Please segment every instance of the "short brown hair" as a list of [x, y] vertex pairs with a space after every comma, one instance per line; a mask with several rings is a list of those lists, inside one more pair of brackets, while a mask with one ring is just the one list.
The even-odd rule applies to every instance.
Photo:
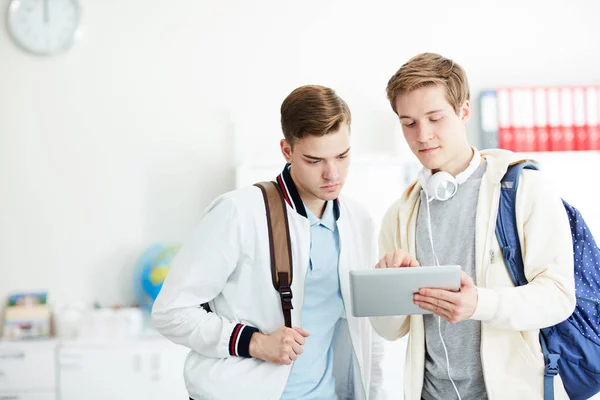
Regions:
[[334, 90], [323, 86], [315, 85], [305, 85], [294, 90], [286, 97], [281, 106], [281, 125], [285, 139], [292, 145], [298, 140], [308, 135], [322, 136], [339, 129], [341, 123], [347, 123], [350, 127], [351, 119], [351, 114], [348, 106], [345, 101], [336, 94]]
[[387, 86], [387, 97], [391, 104], [393, 110], [397, 113], [395, 102], [398, 95], [426, 86], [440, 85], [445, 88], [447, 99], [457, 114], [465, 101], [470, 99], [470, 91], [466, 74], [463, 68], [452, 60], [435, 53], [422, 53], [412, 58], [401, 67], [389, 80]]

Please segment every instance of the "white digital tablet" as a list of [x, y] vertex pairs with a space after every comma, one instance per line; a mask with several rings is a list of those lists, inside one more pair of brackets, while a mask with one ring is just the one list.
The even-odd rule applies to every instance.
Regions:
[[394, 268], [384, 268], [350, 271], [350, 286], [353, 315], [357, 317], [388, 316], [398, 315], [431, 314], [431, 312], [422, 309], [413, 303], [413, 294], [417, 292], [422, 288], [441, 288], [449, 290], [458, 291], [460, 287], [460, 280], [461, 268], [457, 265], [447, 265], [443, 266], [429, 266]]

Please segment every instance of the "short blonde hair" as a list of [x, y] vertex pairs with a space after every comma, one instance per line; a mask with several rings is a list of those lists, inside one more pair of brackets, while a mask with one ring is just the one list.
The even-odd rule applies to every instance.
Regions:
[[410, 92], [416, 89], [427, 86], [440, 85], [445, 88], [448, 102], [449, 102], [458, 116], [461, 107], [465, 101], [470, 99], [470, 91], [466, 74], [463, 68], [452, 60], [435, 53], [422, 53], [412, 58], [407, 62], [392, 76], [388, 82], [386, 90], [388, 99], [395, 113], [397, 113], [395, 102], [398, 95]]
[[338, 130], [342, 123], [351, 124], [351, 116], [350, 109], [344, 100], [336, 94], [334, 90], [323, 86], [315, 85], [305, 85], [294, 90], [286, 97], [281, 106], [281, 124], [284, 137], [292, 146], [300, 139], [308, 135], [321, 136]]

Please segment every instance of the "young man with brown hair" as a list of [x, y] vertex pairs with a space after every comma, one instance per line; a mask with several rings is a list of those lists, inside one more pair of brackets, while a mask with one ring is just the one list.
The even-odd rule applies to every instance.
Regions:
[[515, 288], [505, 264], [495, 231], [502, 177], [510, 164], [520, 159], [518, 155], [506, 150], [494, 149], [480, 152], [468, 143], [466, 125], [471, 116], [469, 88], [465, 72], [458, 64], [438, 54], [424, 53], [413, 58], [403, 65], [388, 82], [387, 95], [393, 110], [398, 115], [406, 141], [423, 166], [420, 176], [390, 208], [384, 218], [380, 234], [380, 251], [382, 256], [377, 268], [389, 268], [445, 265], [460, 265], [462, 270], [460, 291], [456, 292], [439, 289], [423, 289], [414, 295], [414, 302], [424, 310], [434, 314], [371, 318], [372, 324], [378, 333], [391, 341], [410, 333], [405, 372], [405, 396], [406, 400], [431, 399], [543, 399], [544, 359], [539, 340], [539, 330], [565, 320], [573, 312], [575, 305], [572, 244], [569, 222], [559, 196], [539, 171], [523, 170], [517, 194], [517, 218], [528, 285]]
[[[253, 186], [223, 194], [209, 205], [190, 239], [177, 254], [153, 308], [152, 317], [155, 326], [166, 338], [192, 349], [185, 363], [185, 380], [191, 398], [196, 399], [374, 399], [380, 399], [382, 343], [366, 319], [354, 318], [349, 311], [349, 270], [367, 268], [377, 260], [374, 226], [366, 210], [349, 199], [337, 200], [347, 175], [350, 155], [350, 111], [346, 103], [331, 89], [320, 86], [303, 86], [290, 93], [281, 106], [281, 123], [284, 136], [280, 143], [282, 153], [287, 163], [276, 180], [286, 200], [293, 264], [291, 328], [285, 327], [280, 296], [272, 284], [269, 241], [265, 206], [261, 190]], [[208, 312], [198, 305], [208, 303], [212, 312]]]

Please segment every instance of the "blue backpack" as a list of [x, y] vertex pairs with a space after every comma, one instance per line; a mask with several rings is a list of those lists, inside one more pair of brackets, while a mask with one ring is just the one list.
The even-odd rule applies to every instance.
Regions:
[[[540, 341], [545, 361], [544, 392], [544, 400], [554, 400], [553, 379], [558, 373], [571, 400], [587, 399], [600, 391], [600, 252], [580, 212], [562, 200], [570, 222], [573, 244], [576, 293], [576, 307], [572, 315], [562, 323], [540, 330]], [[524, 267], [516, 223], [516, 194], [521, 172], [524, 168], [538, 170], [535, 163], [524, 161], [510, 166], [501, 183], [502, 190], [496, 228], [496, 233], [509, 272], [515, 286], [528, 284], [524, 274]]]

